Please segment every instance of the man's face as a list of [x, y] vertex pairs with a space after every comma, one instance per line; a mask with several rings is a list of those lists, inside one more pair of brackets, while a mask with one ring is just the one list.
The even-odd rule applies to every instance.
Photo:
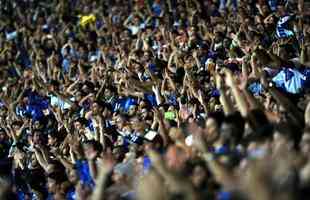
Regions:
[[19, 125], [15, 125], [17, 124], [13, 125], [13, 129], [16, 130], [18, 130], [22, 127]]
[[39, 144], [40, 142], [40, 135], [41, 133], [37, 131], [33, 134], [33, 138], [32, 139], [34, 144]]
[[31, 169], [35, 169], [40, 166], [39, 165], [39, 164], [34, 153], [31, 155], [31, 159], [30, 166], [31, 164]]
[[99, 112], [99, 105], [97, 103], [93, 103], [92, 108], [92, 112], [95, 114]]
[[35, 121], [34, 123], [34, 127], [35, 129], [39, 129], [40, 127], [40, 122], [39, 121]]
[[48, 146], [54, 146], [55, 145], [57, 140], [55, 140], [57, 139], [49, 135], [48, 136]]
[[148, 62], [150, 59], [150, 53], [149, 52], [145, 52], [143, 56], [143, 60], [146, 62]]
[[128, 113], [130, 116], [135, 114], [136, 110], [136, 106], [130, 106]]
[[77, 122], [74, 123], [74, 126], [76, 130], [80, 130], [82, 127], [81, 123], [77, 121]]
[[141, 117], [144, 119], [146, 119], [148, 115], [148, 111], [146, 109], [142, 109], [141, 113]]
[[208, 118], [206, 122], [206, 127], [208, 136], [206, 137], [211, 138], [216, 138], [218, 135], [218, 126], [216, 120], [215, 120], [212, 118]]

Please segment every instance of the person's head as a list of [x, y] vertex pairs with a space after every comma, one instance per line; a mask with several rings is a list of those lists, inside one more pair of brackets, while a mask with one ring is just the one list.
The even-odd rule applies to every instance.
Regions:
[[113, 119], [112, 117], [114, 123], [119, 130], [122, 130], [125, 125], [126, 125], [127, 117], [123, 115], [119, 114], [115, 115], [114, 114]]
[[77, 91], [75, 94], [76, 103], [77, 102], [79, 102], [83, 97], [82, 92], [81, 91]]
[[135, 26], [139, 26], [140, 22], [140, 20], [139, 16], [135, 16], [132, 21], [132, 22]]
[[142, 57], [143, 61], [148, 62], [151, 58], [151, 53], [149, 51], [145, 51], [143, 54], [143, 59]]
[[22, 125], [22, 122], [20, 121], [15, 121], [12, 123], [12, 127], [14, 131], [16, 131], [20, 129]]
[[103, 150], [103, 148], [101, 144], [97, 141], [93, 140], [88, 140], [90, 141], [86, 141], [83, 145], [84, 155], [85, 153], [86, 158], [90, 159], [94, 159], [95, 158], [99, 155], [100, 155]]
[[48, 146], [52, 147], [57, 145], [59, 140], [58, 133], [55, 131], [51, 132], [48, 134]]
[[33, 129], [41, 129], [43, 125], [44, 124], [41, 124], [39, 120], [35, 120], [37, 121], [34, 121], [33, 125]]
[[102, 116], [105, 118], [111, 118], [112, 116], [112, 106], [109, 104], [105, 104], [103, 109], [102, 112]]
[[5, 141], [6, 139], [6, 134], [4, 129], [2, 128], [0, 128], [0, 143]]
[[144, 133], [145, 127], [145, 123], [142, 121], [140, 117], [136, 116], [134, 118], [133, 116], [130, 120], [130, 123], [133, 130], [138, 133]]
[[284, 5], [278, 5], [277, 8], [277, 12], [279, 16], [284, 16], [286, 14], [286, 10]]
[[220, 127], [223, 119], [223, 114], [219, 112], [215, 112], [217, 113], [211, 113], [207, 119], [205, 125], [206, 131], [205, 131], [207, 135], [203, 136], [205, 137], [212, 141], [212, 140], [216, 140], [218, 138], [219, 134]]
[[166, 162], [168, 167], [177, 171], [181, 171], [184, 169], [187, 159], [188, 161], [188, 156], [184, 149], [176, 145], [173, 145], [169, 146], [166, 154], [165, 157]]
[[48, 164], [47, 169], [47, 184], [48, 190], [49, 192], [54, 194], [60, 187], [63, 182], [67, 181], [67, 178], [65, 168], [60, 162], [56, 161], [52, 161]]
[[195, 188], [200, 189], [201, 187], [205, 187], [204, 183], [205, 184], [208, 177], [208, 172], [207, 168], [205, 164], [205, 162], [201, 161], [197, 161], [197, 163], [195, 162], [193, 163], [194, 165], [192, 169], [191, 176], [191, 178], [190, 176], [192, 182], [195, 187]]
[[36, 153], [32, 153], [30, 156], [30, 160], [29, 167], [31, 169], [38, 169], [40, 166], [35, 154]]
[[102, 106], [101, 102], [96, 101], [92, 103], [91, 108], [92, 112], [94, 115], [98, 114], [102, 112], [102, 108], [101, 104]]
[[1, 187], [0, 190], [0, 199], [5, 200], [17, 200], [19, 199], [17, 194], [13, 191], [13, 187], [12, 187], [10, 182], [9, 184], [9, 181], [2, 179], [4, 180], [0, 180]]
[[131, 105], [130, 107], [129, 105], [128, 114], [130, 116], [134, 116], [135, 115], [137, 110], [137, 106], [135, 105]]
[[283, 123], [279, 124], [275, 127], [273, 137], [273, 150], [276, 151], [279, 149], [284, 147], [289, 150], [293, 150], [294, 146], [295, 139], [293, 138], [295, 137], [294, 134], [297, 134], [291, 125], [287, 123]]
[[35, 131], [34, 129], [32, 136], [32, 140], [33, 144], [35, 144], [40, 145], [45, 144], [45, 137], [42, 131], [38, 129], [36, 129]]
[[118, 163], [122, 162], [125, 157], [126, 151], [125, 147], [124, 146], [120, 146], [118, 147], [113, 149], [113, 156], [114, 158], [117, 162]]
[[142, 119], [142, 120], [146, 120], [149, 116], [150, 113], [149, 113], [148, 109], [144, 108], [140, 110], [140, 115]]
[[261, 9], [263, 16], [267, 16], [269, 13], [269, 8], [267, 4], [263, 4], [265, 5], [262, 5]]
[[112, 176], [112, 180], [116, 183], [128, 184], [134, 176], [134, 167], [132, 162], [127, 162], [125, 163], [121, 163], [116, 165], [114, 168]]
[[222, 142], [236, 145], [240, 143], [243, 137], [244, 127], [244, 121], [240, 113], [236, 113], [229, 116], [225, 117], [221, 125], [220, 129], [220, 133], [222, 141]]
[[78, 183], [79, 179], [79, 178], [77, 170], [73, 169], [69, 169], [71, 170], [67, 170], [67, 174], [69, 182], [75, 185]]
[[50, 194], [51, 192], [52, 194], [56, 193], [57, 189], [60, 189], [57, 187], [56, 180], [52, 178], [47, 178], [47, 188]]
[[86, 122], [86, 119], [84, 118], [79, 118], [75, 120], [74, 125], [75, 130], [79, 131], [80, 130], [84, 129], [84, 126]]

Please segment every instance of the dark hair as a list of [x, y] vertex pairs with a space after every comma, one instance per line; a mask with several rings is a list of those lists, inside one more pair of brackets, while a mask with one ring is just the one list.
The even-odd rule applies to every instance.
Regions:
[[59, 134], [56, 129], [52, 128], [46, 130], [46, 134], [53, 138], [57, 139], [58, 141], [59, 137]]
[[236, 112], [232, 114], [227, 116], [224, 118], [222, 123], [226, 123], [234, 126], [233, 132], [231, 136], [235, 143], [236, 144], [240, 143], [241, 139], [242, 140], [244, 132], [244, 128], [245, 122], [243, 118], [240, 113], [241, 112]]
[[302, 136], [302, 130], [291, 123], [280, 123], [282, 124], [277, 124], [274, 129], [274, 131], [276, 131], [280, 134], [285, 137], [290, 141], [293, 141], [294, 143], [294, 148], [297, 149], [299, 148], [299, 145], [298, 145], [301, 140]]
[[75, 122], [78, 122], [82, 124], [80, 125], [85, 125], [89, 122], [83, 117], [80, 117], [76, 119]]
[[94, 149], [96, 151], [100, 154], [103, 150], [103, 147], [100, 142], [99, 142], [95, 140], [87, 140], [89, 141], [85, 141], [84, 144], [85, 145], [91, 145]]
[[267, 118], [265, 114], [262, 110], [256, 109], [251, 111], [250, 112], [250, 113], [246, 119], [250, 126], [253, 130], [258, 129], [266, 125], [267, 124], [269, 124], [269, 120]]
[[54, 179], [58, 184], [63, 182], [67, 180], [66, 169], [59, 161], [53, 160], [49, 163], [54, 166], [54, 168], [53, 172], [52, 172], [48, 174], [48, 178]]
[[208, 118], [213, 118], [217, 123], [219, 127], [220, 127], [224, 119], [224, 115], [223, 112], [212, 112], [208, 114]]

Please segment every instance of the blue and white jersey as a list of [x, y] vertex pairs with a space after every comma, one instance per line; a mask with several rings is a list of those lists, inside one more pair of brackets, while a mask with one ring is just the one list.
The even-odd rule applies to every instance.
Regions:
[[289, 30], [288, 24], [290, 19], [291, 19], [291, 16], [287, 16], [289, 15], [282, 17], [281, 17], [277, 23], [276, 32], [277, 37], [280, 38], [286, 38], [294, 36], [294, 34], [293, 30]]

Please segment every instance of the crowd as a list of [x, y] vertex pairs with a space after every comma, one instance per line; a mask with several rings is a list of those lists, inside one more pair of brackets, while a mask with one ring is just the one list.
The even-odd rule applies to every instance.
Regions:
[[198, 200], [202, 199], [217, 200], [280, 200], [309, 199], [310, 184], [310, 2], [305, 0], [77, 0], [0, 0], [0, 200], [120, 200]]

